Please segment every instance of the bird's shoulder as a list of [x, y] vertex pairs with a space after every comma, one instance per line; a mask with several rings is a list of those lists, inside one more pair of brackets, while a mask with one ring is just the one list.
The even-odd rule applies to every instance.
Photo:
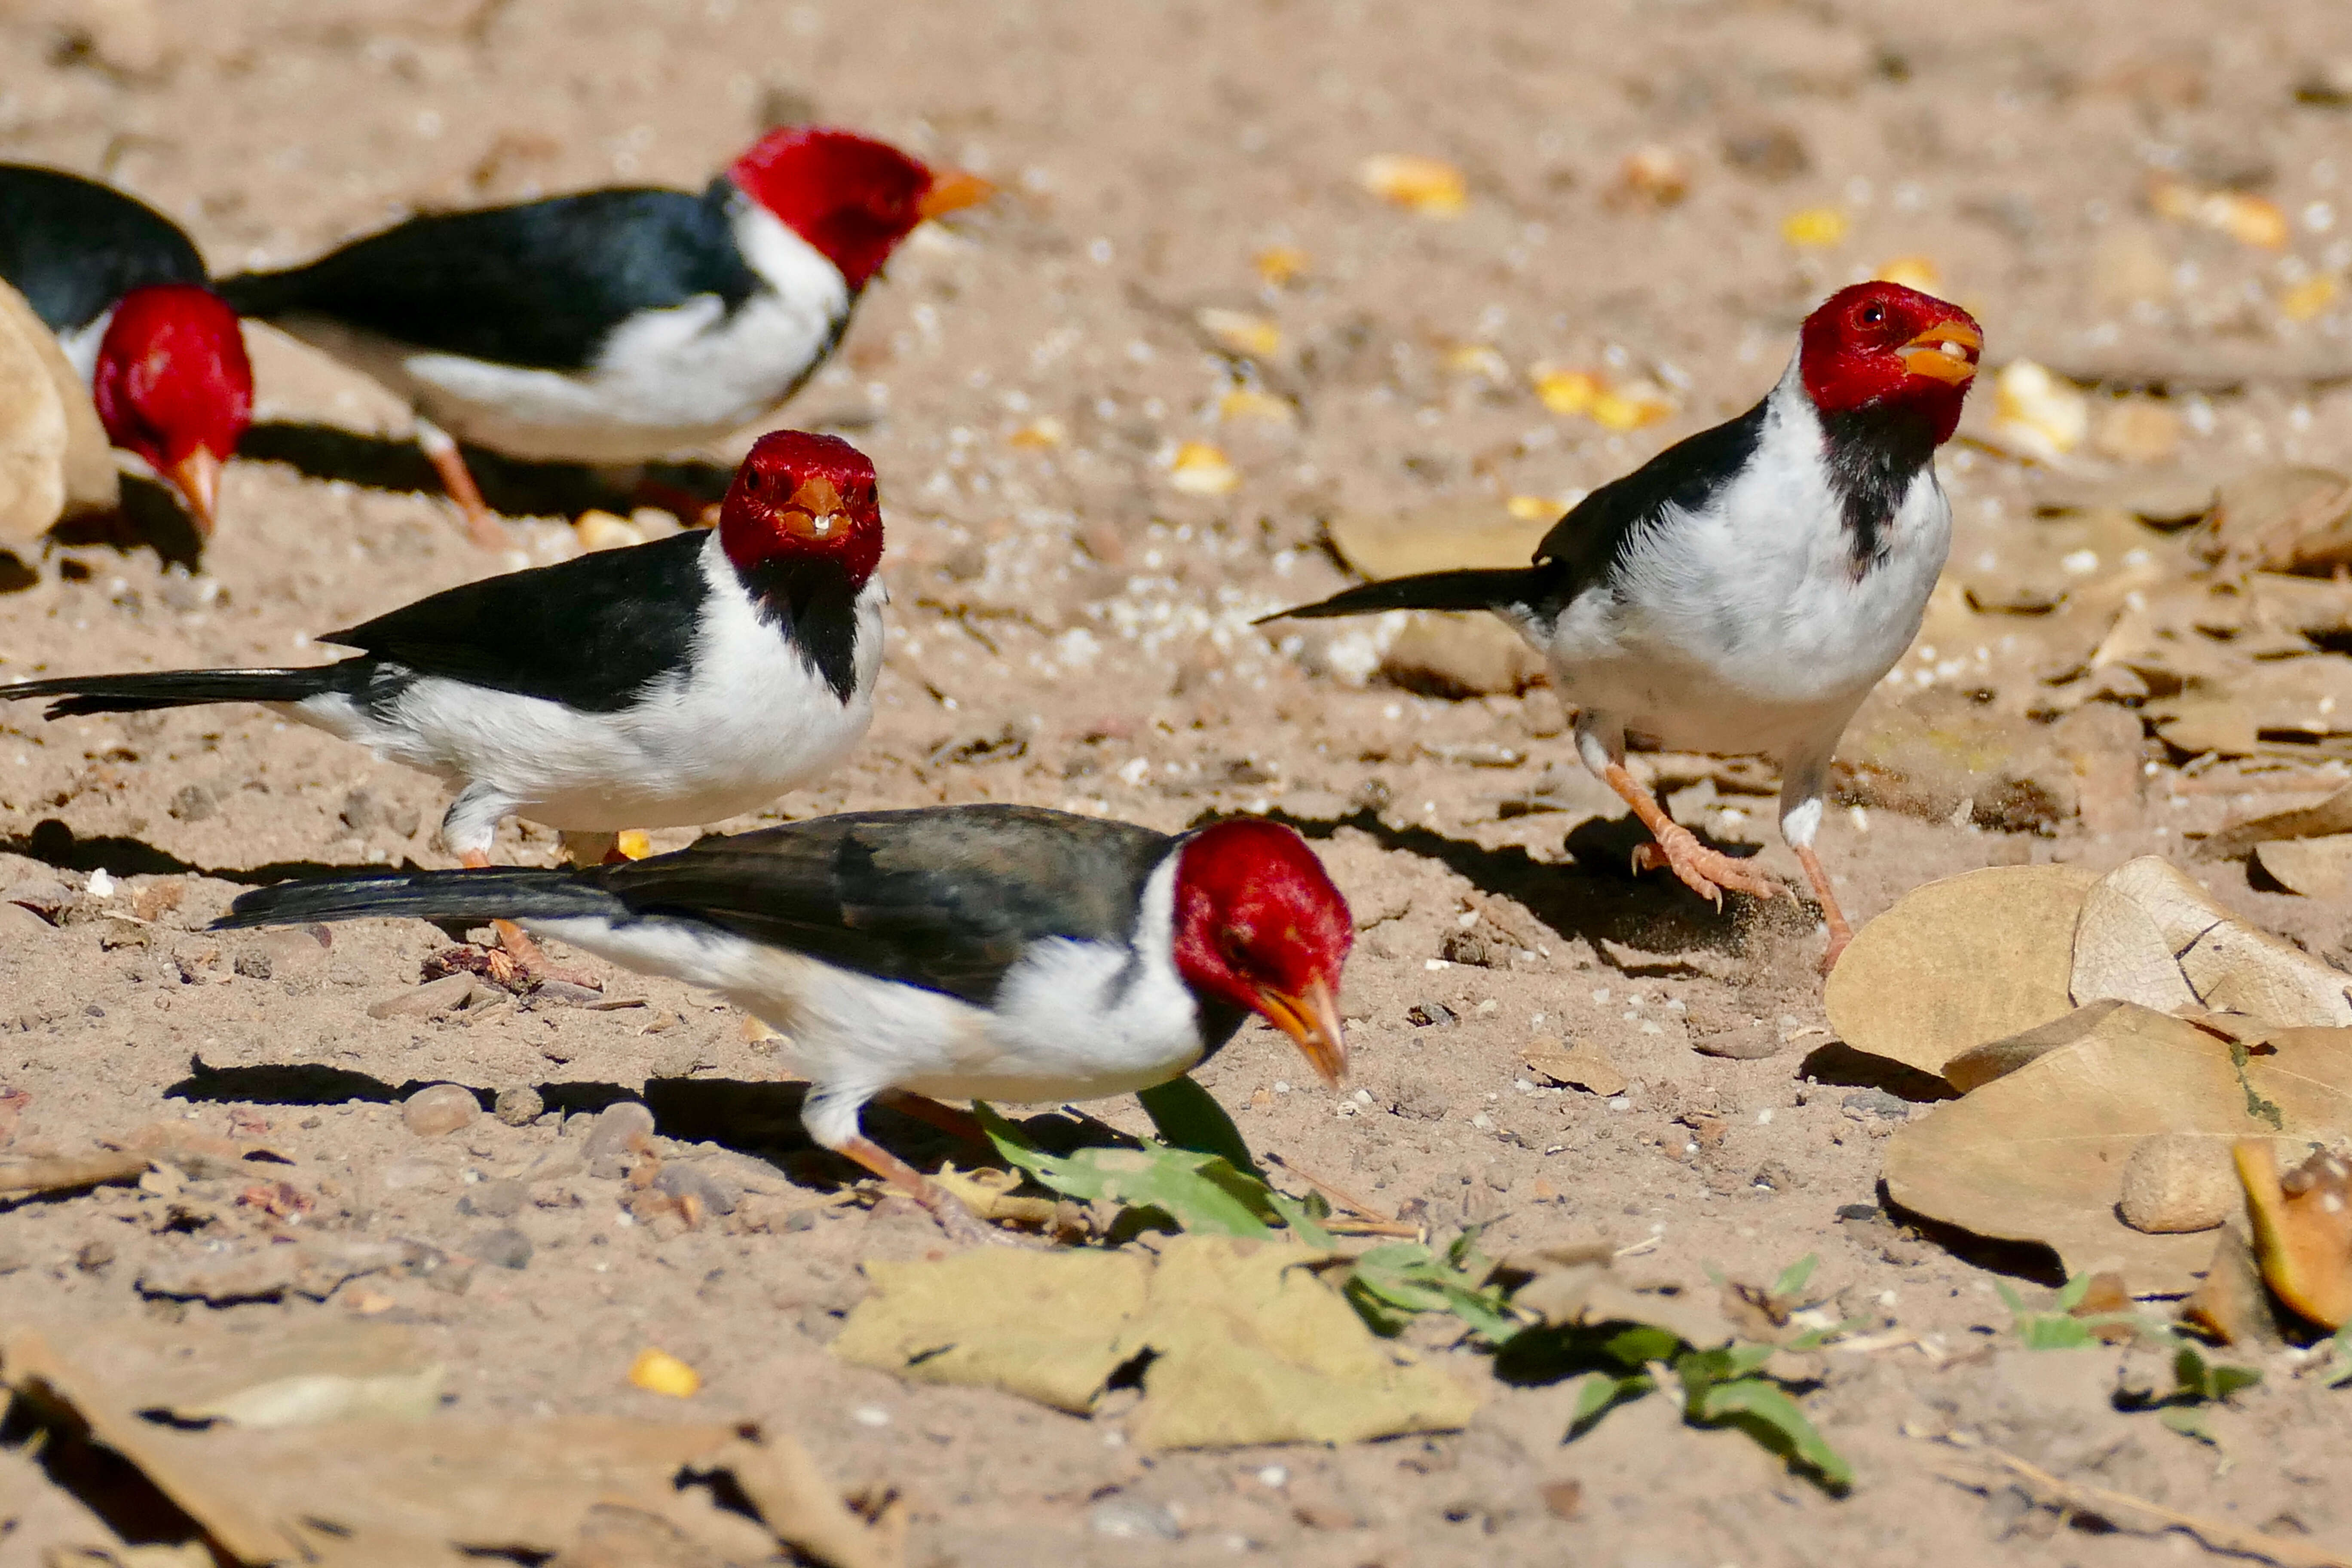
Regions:
[[1608, 585], [1634, 544], [1673, 513], [1689, 514], [1706, 510], [1751, 463], [1763, 439], [1769, 418], [1769, 397], [1740, 415], [1668, 447], [1636, 469], [1597, 489], [1562, 517], [1539, 542], [1532, 560], [1549, 602], [1563, 604], [1592, 587]]
[[591, 712], [625, 708], [647, 686], [680, 669], [689, 660], [709, 585], [703, 560], [711, 534], [690, 529], [671, 537], [457, 585], [321, 639], [396, 663], [417, 675], [443, 677], [550, 700]]
[[682, 916], [865, 974], [934, 990], [984, 1006], [993, 998], [1007, 971], [1038, 942], [1050, 939], [1122, 944], [1132, 939], [1145, 884], [1176, 841], [1144, 826], [1024, 806], [985, 805], [840, 814], [748, 834], [706, 839], [685, 851], [596, 873], [601, 884], [639, 914]]

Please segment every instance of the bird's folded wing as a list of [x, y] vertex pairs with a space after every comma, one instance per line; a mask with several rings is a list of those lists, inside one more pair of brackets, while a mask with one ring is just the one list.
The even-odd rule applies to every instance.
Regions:
[[1538, 546], [1533, 562], [1548, 576], [1547, 589], [1562, 605], [1595, 584], [1607, 580], [1631, 542], [1657, 523], [1670, 509], [1686, 513], [1705, 510], [1755, 453], [1768, 417], [1769, 398], [1738, 417], [1689, 437], [1664, 450], [1639, 468], [1592, 491], [1557, 522]]
[[686, 917], [872, 976], [913, 984], [986, 1005], [1006, 973], [1034, 942], [1055, 937], [1122, 944], [1132, 938], [1144, 884], [1175, 841], [1150, 828], [1029, 807], [991, 805], [950, 809], [845, 814], [702, 842], [684, 851], [592, 874], [599, 885], [640, 914]]
[[736, 245], [725, 206], [726, 186], [701, 195], [643, 188], [594, 191], [478, 212], [422, 216], [352, 243], [303, 268], [224, 279], [219, 290], [240, 313], [267, 318], [315, 314], [410, 347], [513, 366], [570, 372], [588, 370], [614, 330], [641, 311], [673, 308], [698, 296], [717, 295], [731, 310], [760, 285]]
[[701, 560], [709, 534], [690, 530], [639, 546], [593, 552], [545, 567], [489, 577], [436, 594], [352, 629], [327, 634], [321, 640], [362, 650], [417, 672], [564, 703], [587, 712], [625, 709], [650, 683], [685, 669], [691, 657], [698, 616], [709, 592]]

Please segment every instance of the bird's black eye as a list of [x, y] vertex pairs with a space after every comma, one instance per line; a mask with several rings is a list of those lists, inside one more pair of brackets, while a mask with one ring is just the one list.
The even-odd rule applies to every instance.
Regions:
[[744, 476], [744, 483], [747, 492], [757, 493], [762, 489], [761, 475], [756, 470], [748, 470]]
[[1883, 306], [1874, 303], [1864, 307], [1862, 315], [1862, 321], [1866, 324], [1874, 326], [1882, 323], [1885, 319], [1885, 311]]

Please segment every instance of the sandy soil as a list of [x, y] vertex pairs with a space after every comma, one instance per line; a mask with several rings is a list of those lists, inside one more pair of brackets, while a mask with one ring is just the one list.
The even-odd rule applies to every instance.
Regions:
[[[15, 1144], [68, 1146], [163, 1119], [264, 1140], [298, 1159], [318, 1227], [415, 1239], [474, 1257], [495, 1228], [529, 1239], [527, 1265], [365, 1282], [452, 1364], [458, 1413], [677, 1413], [623, 1377], [645, 1343], [684, 1356], [709, 1379], [697, 1404], [799, 1432], [837, 1473], [911, 1497], [917, 1563], [1599, 1562], [1631, 1568], [1869, 1562], [2130, 1564], [2196, 1548], [2083, 1531], [1936, 1479], [1939, 1450], [1906, 1433], [1967, 1426], [2081, 1478], [2275, 1533], [2352, 1543], [2352, 1399], [2281, 1378], [2218, 1420], [2229, 1463], [1994, 1341], [1996, 1265], [2046, 1286], [2046, 1261], [1949, 1251], [1877, 1210], [1878, 1139], [1907, 1114], [1824, 1030], [1810, 913], [1698, 900], [1625, 874], [1622, 811], [1575, 768], [1549, 694], [1450, 702], [1336, 679], [1323, 642], [1283, 648], [1246, 623], [1345, 580], [1318, 541], [1331, 517], [1589, 489], [1759, 395], [1812, 300], [1896, 256], [1928, 256], [1993, 342], [2063, 368], [2154, 366], [2187, 420], [2183, 468], [2287, 459], [2352, 464], [2345, 311], [2291, 325], [2267, 301], [2301, 277], [2352, 262], [2334, 220], [2347, 119], [2296, 86], [2352, 52], [2352, 13], [2312, 0], [1786, 5], [1257, 0], [1171, 5], [446, 0], [65, 5], [0, 10], [0, 154], [109, 174], [183, 219], [219, 268], [287, 260], [408, 211], [624, 180], [700, 184], [768, 120], [819, 114], [989, 174], [1006, 194], [952, 231], [919, 234], [864, 302], [844, 351], [789, 413], [862, 444], [883, 473], [893, 639], [872, 739], [843, 775], [782, 811], [1018, 799], [1179, 827], [1213, 810], [1274, 810], [1317, 839], [1364, 927], [1347, 989], [1363, 1093], [1320, 1092], [1280, 1037], [1255, 1026], [1203, 1075], [1256, 1145], [1442, 1228], [1483, 1220], [1503, 1246], [1602, 1230], [1657, 1278], [1766, 1277], [1809, 1251], [1842, 1306], [1945, 1347], [1843, 1358], [1811, 1407], [1861, 1476], [1843, 1502], [1789, 1478], [1746, 1443], [1633, 1409], [1568, 1448], [1556, 1395], [1503, 1388], [1468, 1433], [1338, 1450], [1139, 1457], [1117, 1426], [841, 1367], [824, 1353], [868, 1257], [920, 1256], [938, 1237], [918, 1214], [822, 1202], [845, 1176], [801, 1140], [772, 1048], [686, 988], [614, 975], [621, 1011], [516, 1005], [440, 1018], [372, 1016], [446, 939], [420, 924], [216, 938], [201, 928], [239, 889], [311, 865], [437, 864], [438, 785], [246, 708], [58, 723], [0, 714], [0, 893], [85, 896], [61, 926], [0, 902], [0, 1079], [27, 1094]], [[191, 574], [177, 543], [50, 547], [0, 600], [0, 674], [312, 658], [309, 637], [488, 570], [400, 440], [405, 416], [370, 385], [257, 328], [262, 426], [224, 482], [222, 534]], [[142, 1301], [141, 1270], [268, 1226], [216, 1183], [196, 1234], [122, 1190], [0, 1213], [0, 1319], [111, 1321], [184, 1311], [263, 1324], [353, 1310], [354, 1298], [207, 1310]], [[1881, 811], [1833, 817], [1824, 846], [1858, 921], [1926, 879], [1999, 861], [2116, 862], [2294, 794], [2200, 788], [2152, 741], [2145, 791], [2095, 835], [2071, 816], [2028, 834]], [[582, 1167], [568, 1117], [642, 1094], [670, 1152], [759, 1200], [695, 1232], [629, 1222], [623, 1186]], [[1962, 530], [1955, 561], [2036, 543], [2043, 470], [1965, 447], [1944, 463]], [[2294, 225], [2275, 255], [2149, 218], [2140, 193], [2157, 167], [2265, 187]], [[1678, 390], [1671, 420], [1623, 435], [1546, 412], [1520, 373], [1537, 362], [1615, 367]], [[1215, 421], [1233, 368], [1193, 322], [1203, 306], [1265, 312], [1286, 337], [1262, 378], [1300, 410], [1295, 424]], [[1, 1563], [103, 1532], [19, 1458], [0, 1454]], [[1374, 153], [1441, 155], [1468, 174], [1468, 211], [1435, 223], [1368, 196], [1353, 172]], [[394, 1102], [436, 1079], [542, 1096], [545, 1114], [420, 1140]], [[1633, 1082], [1616, 1100], [1531, 1084], [1520, 1051], [1562, 1035], [1598, 1045]], [[2345, 911], [2250, 888], [2223, 868], [2220, 896], [2342, 962]], [[2106, 292], [2097, 258], [2118, 233], [2159, 247], [2173, 300], [2133, 314]], [[1647, 144], [1688, 161], [1679, 205], [1619, 199], [1620, 164]], [[583, 503], [578, 476], [490, 468], [493, 500], [552, 514]], [[1217, 499], [1173, 489], [1167, 457], [1191, 438], [1221, 445], [1242, 481]], [[1706, 787], [1684, 804], [1792, 876], [1762, 797], [1727, 816]], [[1757, 1017], [1790, 1042], [1765, 1060], [1702, 1056], [1692, 1040]], [[1793, 248], [1780, 220], [1820, 205], [1849, 216], [1843, 245]], [[517, 525], [535, 560], [577, 548], [560, 515]], [[1269, 288], [1251, 258], [1278, 244], [1308, 253], [1297, 280]], [[1490, 343], [1508, 376], [1453, 374], [1448, 349]], [[485, 1215], [470, 1194], [525, 1180], [520, 1213]], [[879, 1113], [881, 1135], [930, 1160], [949, 1148]], [[1556, 1518], [1539, 1488], [1578, 1479], [1581, 1510]], [[501, 851], [544, 858], [551, 836], [525, 828]], [[1013, 442], [1050, 418], [1060, 445]]]

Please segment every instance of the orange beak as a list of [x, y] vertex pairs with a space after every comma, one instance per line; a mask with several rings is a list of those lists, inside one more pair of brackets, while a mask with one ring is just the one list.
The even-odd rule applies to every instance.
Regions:
[[201, 537], [209, 539], [215, 531], [217, 491], [222, 465], [220, 458], [206, 447], [198, 447], [169, 469], [167, 479], [180, 495]]
[[1347, 1072], [1347, 1050], [1342, 1024], [1332, 991], [1326, 981], [1318, 976], [1298, 995], [1285, 994], [1266, 987], [1258, 988], [1259, 1010], [1266, 1019], [1291, 1037], [1328, 1087], [1340, 1088]]
[[921, 220], [932, 220], [952, 212], [977, 205], [990, 199], [997, 189], [991, 181], [966, 172], [950, 170], [935, 174], [929, 187], [917, 202], [917, 211]]
[[1957, 385], [1966, 384], [1974, 377], [1983, 341], [1977, 328], [1954, 319], [1937, 325], [1915, 336], [1898, 352], [1909, 373]]

